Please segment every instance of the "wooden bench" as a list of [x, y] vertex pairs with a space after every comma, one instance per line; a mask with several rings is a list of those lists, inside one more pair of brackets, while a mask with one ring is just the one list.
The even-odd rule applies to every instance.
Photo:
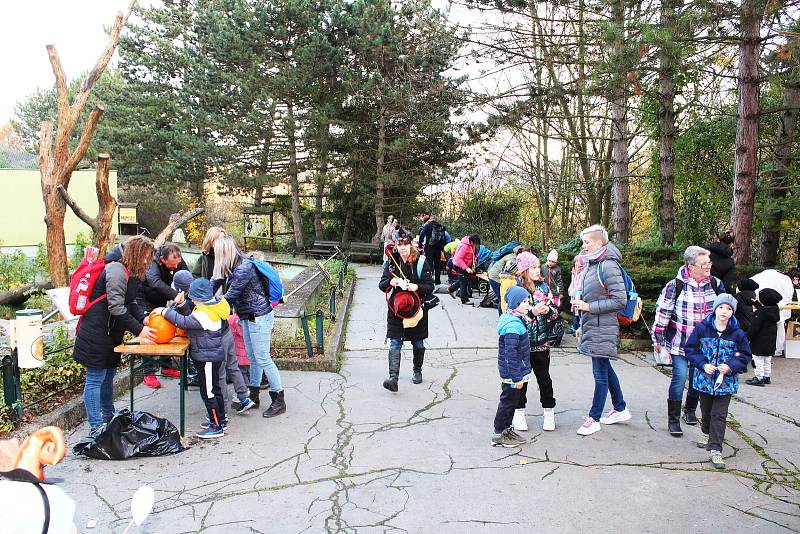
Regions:
[[365, 260], [369, 263], [378, 262], [383, 259], [383, 251], [380, 243], [360, 242], [351, 242], [349, 245], [349, 254], [351, 259], [355, 260], [360, 259]]
[[319, 240], [312, 243], [306, 248], [304, 252], [306, 256], [322, 258], [328, 258], [337, 252], [337, 248], [342, 249], [342, 243], [338, 241], [323, 241]]

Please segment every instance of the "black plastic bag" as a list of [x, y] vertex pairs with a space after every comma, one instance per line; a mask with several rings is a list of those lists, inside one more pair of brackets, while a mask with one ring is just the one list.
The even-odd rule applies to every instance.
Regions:
[[490, 289], [479, 304], [480, 307], [487, 308], [498, 308], [498, 300], [492, 289]]
[[564, 333], [564, 326], [563, 322], [560, 317], [554, 321], [548, 322], [547, 326], [547, 330], [548, 340], [549, 344], [554, 347], [560, 347]]
[[127, 408], [115, 413], [112, 419], [106, 424], [96, 429], [74, 446], [73, 453], [97, 459], [110, 460], [126, 459], [135, 456], [161, 456], [174, 454], [185, 450], [180, 441], [180, 435], [176, 427], [169, 421], [146, 412], [135, 411], [131, 413]]

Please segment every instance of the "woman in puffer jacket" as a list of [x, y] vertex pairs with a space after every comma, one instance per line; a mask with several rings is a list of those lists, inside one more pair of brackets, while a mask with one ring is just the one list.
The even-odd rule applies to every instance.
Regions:
[[[622, 258], [620, 251], [608, 241], [608, 233], [601, 225], [594, 225], [582, 231], [583, 250], [587, 264], [584, 270], [581, 299], [572, 301], [575, 309], [581, 312], [581, 321], [578, 333], [578, 352], [592, 358], [592, 368], [595, 382], [593, 402], [588, 415], [577, 433], [586, 436], [601, 430], [600, 423], [608, 425], [626, 421], [632, 418], [627, 408], [619, 380], [611, 364], [612, 360], [617, 359], [617, 341], [619, 333], [617, 314], [627, 303], [627, 295], [620, 265]], [[612, 399], [613, 409], [602, 418], [601, 415], [609, 392]], [[600, 277], [599, 266], [603, 262], [603, 281]]]
[[214, 244], [215, 254], [214, 279], [221, 281], [227, 279], [227, 290], [224, 297], [235, 309], [241, 321], [245, 345], [250, 363], [250, 398], [257, 407], [260, 403], [258, 385], [261, 381], [262, 370], [266, 371], [270, 389], [271, 405], [262, 415], [266, 417], [274, 417], [286, 411], [283, 388], [279, 371], [270, 354], [271, 337], [274, 324], [274, 315], [267, 290], [268, 282], [261, 277], [254, 263], [240, 251], [231, 237], [221, 235]]

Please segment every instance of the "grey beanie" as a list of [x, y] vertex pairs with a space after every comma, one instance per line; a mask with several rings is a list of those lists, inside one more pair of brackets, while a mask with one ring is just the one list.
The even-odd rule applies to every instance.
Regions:
[[714, 312], [721, 304], [727, 304], [732, 308], [735, 314], [737, 307], [737, 302], [735, 298], [731, 295], [727, 293], [721, 293], [716, 297], [714, 301], [713, 306]]

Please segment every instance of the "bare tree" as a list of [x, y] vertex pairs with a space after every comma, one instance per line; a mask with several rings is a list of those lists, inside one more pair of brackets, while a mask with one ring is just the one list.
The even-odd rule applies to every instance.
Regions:
[[67, 80], [58, 54], [54, 45], [47, 45], [48, 54], [55, 77], [58, 119], [58, 127], [54, 137], [54, 125], [48, 121], [41, 125], [39, 158], [42, 191], [45, 207], [46, 238], [51, 281], [55, 287], [66, 286], [69, 278], [64, 229], [64, 220], [67, 204], [59, 189], [67, 190], [73, 172], [84, 157], [104, 109], [98, 106], [92, 110], [75, 149], [70, 151], [70, 140], [93, 87], [106, 68], [115, 49], [127, 17], [119, 12], [110, 31], [107, 43], [97, 62], [81, 85], [72, 103], [69, 102]]

